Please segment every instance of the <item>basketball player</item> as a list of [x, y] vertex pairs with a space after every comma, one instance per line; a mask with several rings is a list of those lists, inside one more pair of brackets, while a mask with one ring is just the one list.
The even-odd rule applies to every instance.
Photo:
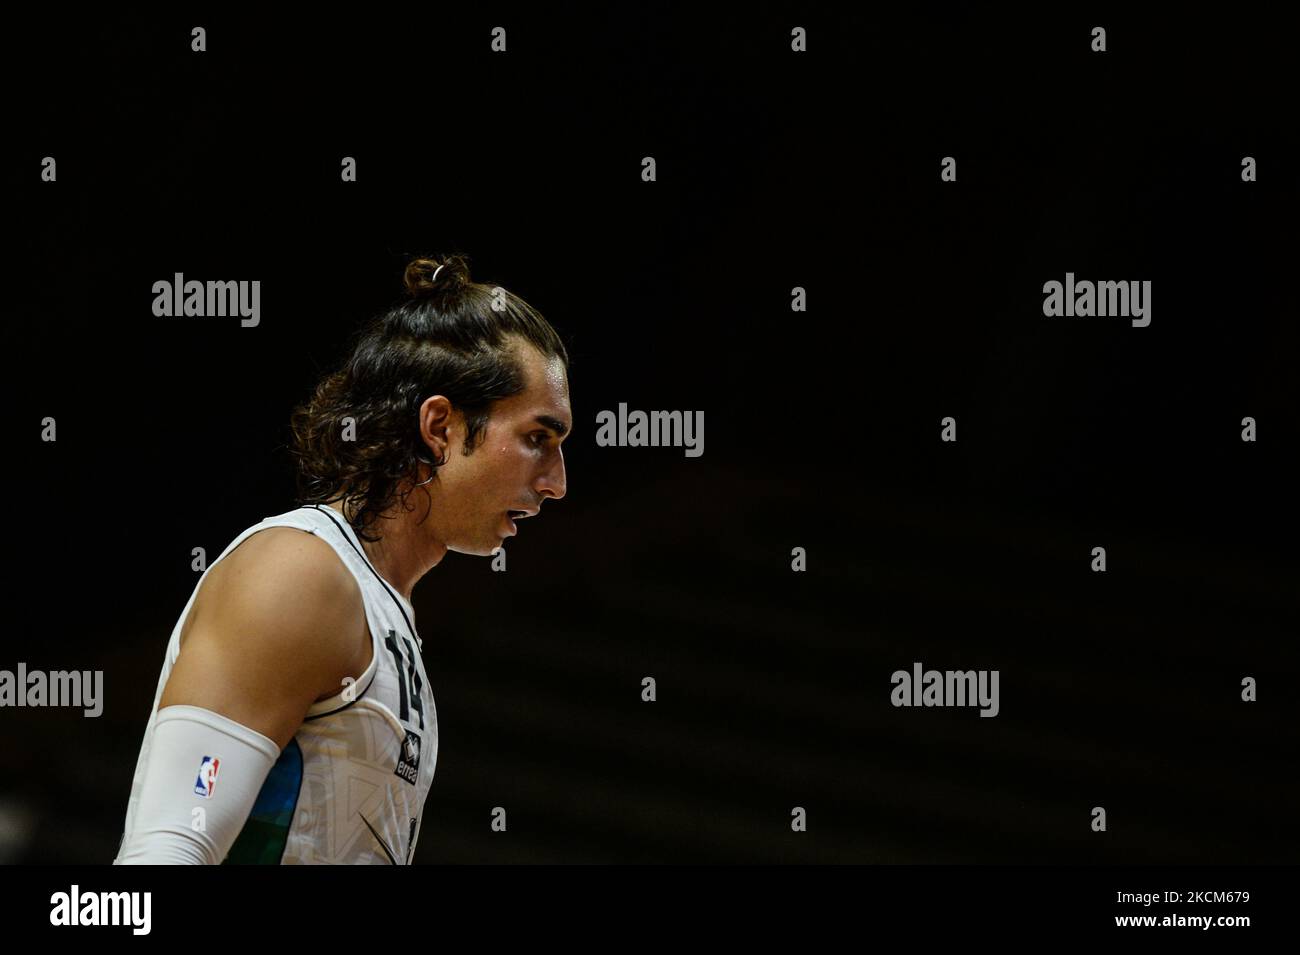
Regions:
[[299, 508], [264, 519], [240, 533], [202, 575], [171, 635], [135, 771], [117, 863], [410, 864], [438, 752], [437, 716], [411, 599], [413, 586], [449, 552], [489, 556], [547, 499], [565, 496], [566, 478], [561, 444], [572, 425], [565, 346], [542, 316], [511, 292], [470, 281], [466, 259], [454, 255], [443, 262], [417, 258], [405, 270], [409, 297], [364, 328], [346, 365], [320, 383], [312, 399], [293, 413], [291, 449], [298, 463]]

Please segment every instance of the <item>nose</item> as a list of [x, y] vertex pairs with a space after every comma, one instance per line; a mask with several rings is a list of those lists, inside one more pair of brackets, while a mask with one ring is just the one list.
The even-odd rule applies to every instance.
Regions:
[[567, 488], [565, 464], [562, 449], [557, 451], [554, 462], [537, 480], [534, 485], [534, 489], [540, 498], [550, 497], [558, 500], [565, 496]]

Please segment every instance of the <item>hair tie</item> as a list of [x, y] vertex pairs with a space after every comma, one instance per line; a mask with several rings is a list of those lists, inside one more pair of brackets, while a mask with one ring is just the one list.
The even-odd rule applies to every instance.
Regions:
[[430, 280], [431, 284], [436, 283], [438, 274], [445, 265], [445, 263], [439, 265], [433, 274]]

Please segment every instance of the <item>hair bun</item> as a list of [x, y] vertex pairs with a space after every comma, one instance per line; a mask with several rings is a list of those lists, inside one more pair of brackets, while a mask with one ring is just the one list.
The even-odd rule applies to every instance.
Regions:
[[416, 258], [407, 264], [404, 275], [404, 285], [410, 295], [417, 297], [437, 291], [444, 291], [463, 286], [469, 283], [468, 263], [465, 257], [460, 255], [444, 256], [441, 261], [431, 258]]

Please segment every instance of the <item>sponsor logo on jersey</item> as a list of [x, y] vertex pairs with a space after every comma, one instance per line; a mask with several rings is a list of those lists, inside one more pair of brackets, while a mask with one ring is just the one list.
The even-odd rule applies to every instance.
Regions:
[[212, 797], [219, 770], [219, 758], [211, 756], [204, 756], [199, 768], [194, 788], [195, 794], [208, 798]]
[[402, 749], [395, 772], [397, 776], [413, 785], [417, 784], [420, 754], [420, 736], [408, 729], [402, 745]]

